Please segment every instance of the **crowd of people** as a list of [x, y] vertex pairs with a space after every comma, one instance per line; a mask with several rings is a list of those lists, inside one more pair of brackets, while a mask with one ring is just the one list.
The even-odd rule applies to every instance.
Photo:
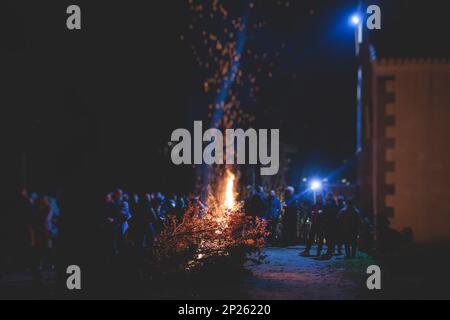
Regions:
[[184, 214], [188, 206], [195, 206], [202, 205], [197, 197], [186, 197], [182, 195], [173, 194], [167, 197], [160, 192], [148, 193], [142, 195], [136, 194], [130, 195], [122, 190], [118, 189], [113, 192], [107, 194], [104, 203], [103, 229], [105, 230], [111, 246], [111, 251], [113, 255], [118, 255], [123, 247], [127, 244], [140, 248], [148, 247], [152, 245], [157, 235], [162, 229], [166, 220], [171, 216], [180, 219]]
[[[324, 200], [322, 193], [317, 193], [312, 202], [306, 197], [296, 194], [293, 187], [286, 188], [284, 194], [284, 201], [281, 201], [273, 190], [266, 194], [261, 186], [255, 189], [251, 189], [250, 194], [245, 201], [245, 210], [247, 214], [267, 220], [271, 235], [268, 241], [273, 244], [288, 245], [305, 244], [305, 250], [299, 254], [305, 256], [310, 256], [313, 245], [317, 245], [316, 256], [325, 259], [330, 259], [334, 254], [342, 255], [345, 247], [345, 257], [351, 259], [356, 257], [359, 233], [363, 224], [367, 224], [360, 214], [352, 198], [346, 198], [342, 195], [336, 196], [332, 193], [327, 193]], [[323, 252], [324, 244], [328, 250]]]
[[[262, 187], [253, 188], [248, 187], [246, 196], [243, 202], [243, 210], [247, 215], [264, 219], [270, 232], [267, 241], [268, 245], [290, 246], [303, 243], [306, 247], [301, 256], [310, 256], [313, 245], [317, 246], [316, 255], [327, 260], [335, 254], [341, 254], [344, 246], [346, 258], [355, 258], [357, 250], [358, 233], [361, 222], [360, 214], [351, 198], [346, 199], [342, 196], [336, 197], [330, 193], [323, 198], [322, 194], [317, 194], [313, 202], [296, 194], [294, 188], [288, 187], [280, 198], [274, 190], [266, 193]], [[103, 211], [97, 216], [101, 233], [106, 241], [110, 257], [118, 256], [127, 248], [131, 247], [140, 249], [151, 248], [156, 238], [164, 227], [167, 220], [172, 218], [180, 220], [188, 212], [201, 212], [206, 207], [196, 195], [192, 193], [187, 196], [174, 194], [166, 196], [159, 192], [140, 194], [129, 194], [120, 189], [107, 194], [103, 202]], [[15, 221], [11, 228], [17, 252], [25, 252], [22, 256], [16, 255], [31, 267], [33, 273], [38, 279], [43, 268], [53, 268], [53, 258], [59, 234], [58, 223], [60, 212], [55, 198], [30, 193], [23, 189], [15, 210]], [[323, 252], [324, 245], [328, 249]]]

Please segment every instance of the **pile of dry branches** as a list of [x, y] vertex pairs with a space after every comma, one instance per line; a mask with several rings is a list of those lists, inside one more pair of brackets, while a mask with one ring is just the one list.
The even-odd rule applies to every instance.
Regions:
[[174, 217], [169, 218], [164, 229], [157, 239], [154, 249], [154, 259], [155, 267], [165, 274], [178, 273], [202, 272], [209, 267], [219, 265], [223, 267], [242, 268], [248, 260], [257, 263], [264, 259], [263, 250], [267, 234], [265, 222], [258, 218], [249, 217], [241, 212], [240, 207], [232, 210], [226, 210], [210, 195], [207, 208], [202, 209], [191, 207], [185, 213], [183, 218], [180, 222]]

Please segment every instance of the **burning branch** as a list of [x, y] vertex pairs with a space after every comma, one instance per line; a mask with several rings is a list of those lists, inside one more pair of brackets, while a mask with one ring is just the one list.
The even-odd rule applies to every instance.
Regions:
[[161, 270], [168, 272], [186, 272], [193, 271], [218, 262], [223, 263], [225, 258], [228, 264], [243, 266], [249, 255], [253, 254], [262, 260], [262, 252], [267, 234], [265, 230], [265, 222], [258, 218], [249, 217], [242, 213], [240, 204], [236, 201], [235, 186], [236, 177], [231, 171], [227, 171], [224, 180], [217, 188], [219, 197], [215, 197], [211, 191], [207, 203], [207, 208], [200, 214], [192, 214], [195, 210], [188, 210], [180, 223], [174, 217], [168, 221], [164, 230], [158, 238], [155, 248], [155, 255], [156, 261]]

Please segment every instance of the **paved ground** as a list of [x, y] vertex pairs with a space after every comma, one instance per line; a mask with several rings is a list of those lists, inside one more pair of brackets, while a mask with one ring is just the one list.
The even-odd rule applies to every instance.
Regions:
[[344, 261], [343, 256], [334, 257], [329, 261], [320, 261], [312, 257], [302, 257], [297, 254], [305, 248], [301, 247], [277, 248], [267, 248], [267, 262], [261, 265], [252, 267], [253, 276], [244, 282], [243, 292], [251, 299], [275, 299], [279, 300], [320, 299], [360, 299], [367, 298], [366, 277], [363, 268], [367, 261], [365, 256], [360, 256], [358, 260], [352, 262]]
[[[286, 248], [270, 248], [266, 250], [267, 258], [264, 264], [250, 267], [253, 275], [248, 277], [241, 284], [233, 284], [228, 288], [210, 288], [201, 295], [196, 296], [186, 292], [179, 296], [184, 298], [211, 299], [221, 298], [232, 299], [247, 299], [258, 300], [273, 299], [277, 300], [324, 299], [363, 299], [368, 297], [368, 291], [365, 286], [366, 278], [365, 269], [370, 263], [366, 256], [361, 255], [356, 261], [345, 261], [342, 256], [334, 257], [329, 261], [321, 261], [311, 257], [302, 257], [297, 254], [305, 248], [299, 246]], [[55, 276], [54, 272], [44, 273], [45, 287], [34, 287], [30, 272], [7, 273], [0, 282], [0, 298], [54, 298], [55, 285], [54, 284]], [[146, 296], [151, 299], [170, 298], [175, 293], [171, 290], [165, 294], [158, 290], [159, 294]], [[130, 288], [132, 292], [137, 289]]]
[[[321, 299], [449, 299], [450, 275], [450, 260], [447, 254], [448, 248], [444, 247], [403, 250], [398, 254], [383, 262], [375, 261], [366, 255], [360, 253], [357, 260], [344, 260], [342, 256], [334, 257], [329, 261], [320, 261], [310, 257], [306, 258], [298, 255], [304, 247], [270, 248], [266, 250], [267, 258], [264, 264], [250, 267], [252, 273], [242, 281], [207, 284], [207, 291], [194, 291], [191, 285], [175, 289], [168, 288], [167, 283], [163, 283], [161, 288], [155, 288], [153, 283], [148, 287], [141, 281], [131, 282], [123, 289], [117, 289], [115, 282], [111, 288], [117, 290], [111, 296], [127, 298], [136, 296], [151, 299], [252, 299], [257, 300], [274, 299], [278, 300]], [[30, 273], [24, 272], [5, 272], [0, 280], [0, 298], [55, 298], [55, 272], [45, 272], [44, 286], [35, 286]], [[369, 292], [366, 287], [366, 268], [373, 264], [379, 264], [382, 268], [382, 280], [383, 290], [379, 292]], [[98, 298], [104, 297], [103, 293]], [[141, 286], [141, 294], [138, 287]]]
[[0, 281], [0, 299], [50, 299], [55, 297], [54, 291], [55, 289], [55, 272], [48, 271], [43, 273], [43, 285], [37, 286], [33, 280], [31, 272], [27, 271], [21, 272], [9, 272], [3, 275]]

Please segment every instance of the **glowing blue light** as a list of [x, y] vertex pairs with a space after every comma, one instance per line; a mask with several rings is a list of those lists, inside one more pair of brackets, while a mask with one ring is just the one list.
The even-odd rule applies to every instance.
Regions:
[[356, 14], [352, 16], [351, 19], [351, 23], [356, 26], [357, 25], [359, 25], [361, 21], [361, 19], [359, 15]]
[[311, 189], [314, 191], [320, 190], [322, 188], [322, 184], [319, 180], [315, 180], [313, 181], [312, 181], [311, 185]]

